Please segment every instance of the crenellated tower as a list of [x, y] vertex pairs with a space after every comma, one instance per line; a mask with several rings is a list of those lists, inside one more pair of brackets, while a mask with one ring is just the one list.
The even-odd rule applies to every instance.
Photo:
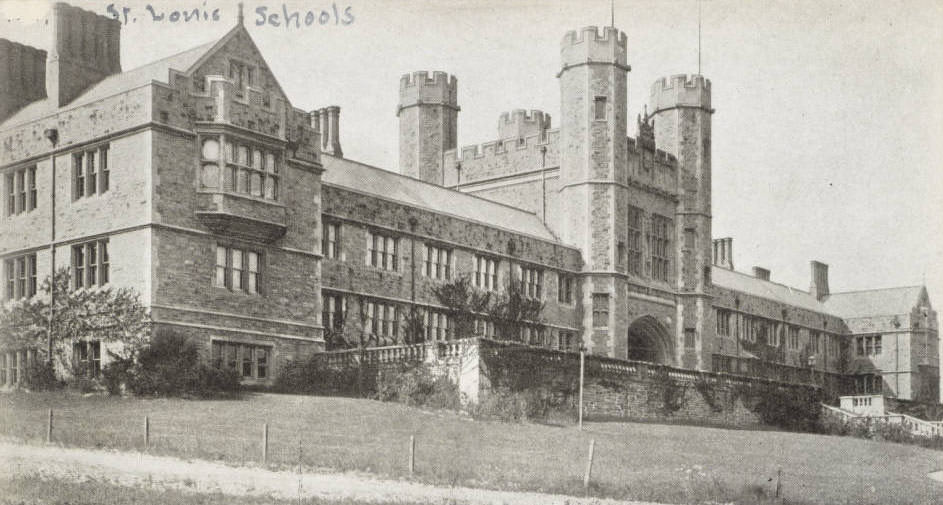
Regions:
[[400, 123], [399, 153], [400, 157], [400, 173], [435, 184], [443, 185], [443, 153], [457, 146], [457, 117], [459, 110], [457, 95], [457, 79], [444, 72], [433, 72], [432, 77], [425, 70], [409, 74], [403, 75], [400, 82], [398, 116]]
[[676, 248], [676, 277], [679, 296], [676, 351], [683, 367], [704, 369], [710, 366], [710, 357], [713, 351], [713, 341], [708, 341], [713, 330], [713, 314], [711, 308], [711, 274], [712, 256], [711, 217], [711, 119], [714, 111], [711, 106], [711, 82], [700, 75], [676, 75], [656, 81], [652, 86], [650, 106], [654, 122], [655, 142], [659, 148], [677, 157], [679, 202], [676, 214], [675, 238]]
[[[616, 354], [617, 339], [624, 339], [626, 331], [624, 278], [616, 274], [618, 262], [618, 244], [625, 241], [624, 213], [627, 207], [628, 195], [625, 183], [628, 151], [627, 136], [627, 42], [625, 34], [613, 27], [606, 27], [601, 31], [596, 27], [587, 27], [577, 32], [568, 32], [561, 42], [561, 58], [562, 68], [558, 74], [561, 92], [560, 145], [560, 217], [557, 231], [564, 241], [579, 248], [584, 257], [583, 306], [594, 308], [585, 312], [583, 327], [584, 342], [593, 354]], [[609, 315], [608, 322], [592, 320], [593, 313], [601, 314], [604, 309]]]

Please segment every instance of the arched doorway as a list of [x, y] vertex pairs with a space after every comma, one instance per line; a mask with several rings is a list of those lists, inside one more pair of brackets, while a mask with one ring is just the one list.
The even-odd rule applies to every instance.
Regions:
[[672, 342], [668, 330], [652, 316], [643, 316], [634, 321], [628, 330], [627, 341], [627, 359], [632, 360], [663, 364], [673, 364]]

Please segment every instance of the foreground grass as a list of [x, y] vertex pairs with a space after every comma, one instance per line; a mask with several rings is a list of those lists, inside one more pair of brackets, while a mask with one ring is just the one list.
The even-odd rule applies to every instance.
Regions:
[[81, 396], [67, 393], [15, 394], [0, 395], [0, 433], [37, 441], [44, 439], [47, 409], [54, 408], [54, 441], [67, 445], [138, 450], [143, 448], [143, 417], [149, 416], [151, 427], [151, 452], [240, 463], [259, 461], [263, 422], [269, 425], [269, 462], [274, 465], [365, 471], [393, 478], [406, 477], [408, 439], [416, 436], [416, 479], [430, 483], [583, 495], [582, 476], [589, 439], [597, 440], [590, 495], [675, 503], [718, 501], [756, 504], [756, 497], [771, 495], [781, 467], [783, 495], [789, 503], [830, 504], [939, 504], [943, 484], [925, 478], [928, 472], [943, 469], [943, 453], [917, 447], [850, 438], [765, 431], [743, 431], [685, 426], [621, 423], [593, 423], [580, 432], [573, 428], [472, 421], [455, 414], [430, 412], [368, 400], [264, 394], [253, 394], [239, 400], [137, 399]]
[[[63, 480], [34, 477], [12, 478], [0, 475], [0, 505], [125, 505], [129, 504], [144, 505], [332, 505], [366, 505], [374, 503], [346, 499], [338, 500], [327, 500], [315, 498], [300, 500], [284, 500], [265, 497], [241, 497], [219, 494], [198, 494], [176, 490], [130, 487], [107, 482], [90, 481], [77, 483]], [[418, 503], [408, 503], [398, 502], [403, 505], [422, 505]]]

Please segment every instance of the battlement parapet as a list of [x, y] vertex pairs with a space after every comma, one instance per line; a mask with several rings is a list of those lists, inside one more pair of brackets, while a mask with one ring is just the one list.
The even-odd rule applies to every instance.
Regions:
[[661, 149], [654, 148], [643, 139], [628, 137], [627, 139], [629, 152], [638, 154], [645, 150], [652, 153], [652, 159], [657, 163], [673, 166], [677, 166], [677, 158], [672, 154]]
[[627, 70], [627, 38], [625, 33], [612, 26], [604, 27], [601, 34], [597, 26], [587, 26], [578, 31], [568, 31], [563, 38], [561, 44], [561, 62], [564, 68], [571, 66], [593, 62], [606, 63], [612, 63]]
[[410, 74], [404, 74], [400, 81], [400, 98], [399, 109], [413, 105], [428, 104], [445, 105], [458, 110], [457, 91], [457, 78], [444, 72], [434, 71], [431, 78], [428, 71], [417, 71]]
[[453, 153], [456, 161], [462, 162], [470, 160], [481, 159], [492, 157], [501, 157], [513, 152], [533, 150], [537, 151], [542, 147], [556, 142], [559, 137], [559, 128], [550, 130], [545, 130], [543, 134], [534, 134], [514, 140], [502, 139], [471, 145], [467, 145], [460, 148], [447, 151], [447, 153]]
[[551, 127], [551, 116], [543, 111], [535, 110], [514, 109], [513, 111], [501, 113], [498, 123], [498, 138], [503, 140], [511, 138], [518, 139], [541, 134]]
[[656, 80], [651, 87], [651, 105], [654, 112], [678, 106], [684, 106], [697, 107], [711, 111], [711, 81], [703, 76], [696, 74], [679, 74]]

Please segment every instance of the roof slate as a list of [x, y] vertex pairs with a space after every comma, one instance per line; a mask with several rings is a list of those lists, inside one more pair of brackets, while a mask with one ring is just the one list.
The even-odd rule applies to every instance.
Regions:
[[845, 318], [856, 318], [880, 315], [891, 315], [908, 314], [918, 305], [924, 288], [920, 286], [901, 287], [830, 294], [824, 301], [824, 305], [833, 312]]
[[513, 207], [476, 196], [463, 193], [351, 160], [324, 155], [322, 161], [325, 168], [323, 183], [362, 192], [463, 219], [477, 222], [553, 242], [560, 241], [535, 214]]
[[763, 280], [747, 274], [730, 270], [725, 268], [715, 267], [712, 271], [712, 280], [715, 285], [750, 295], [756, 296], [816, 312], [834, 315], [839, 315], [806, 291], [781, 284]]
[[[87, 89], [78, 97], [63, 108], [68, 108], [85, 104], [145, 85], [153, 81], [168, 82], [170, 68], [183, 72], [188, 71], [217, 41], [213, 41], [134, 69], [111, 75]], [[53, 100], [46, 98], [31, 103], [18, 111], [0, 125], [0, 129], [23, 124], [36, 120], [54, 113], [59, 109]]]

